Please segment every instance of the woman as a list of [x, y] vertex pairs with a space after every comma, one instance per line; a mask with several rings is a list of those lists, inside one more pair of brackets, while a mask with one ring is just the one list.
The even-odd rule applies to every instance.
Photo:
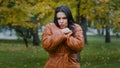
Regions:
[[47, 24], [42, 35], [42, 45], [45, 50], [49, 53], [49, 57], [46, 63], [44, 68], [80, 68], [80, 64], [77, 58], [77, 53], [81, 51], [83, 49], [84, 43], [83, 33], [81, 27], [74, 22], [70, 9], [66, 6], [60, 6], [55, 9], [54, 23], [51, 23]]

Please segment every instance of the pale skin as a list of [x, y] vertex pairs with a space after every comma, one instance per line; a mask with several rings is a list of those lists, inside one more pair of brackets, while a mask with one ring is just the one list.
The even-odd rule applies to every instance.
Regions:
[[67, 17], [64, 12], [58, 12], [57, 15], [58, 23], [60, 26], [61, 31], [66, 35], [69, 36], [73, 33], [72, 32], [68, 27], [68, 21]]

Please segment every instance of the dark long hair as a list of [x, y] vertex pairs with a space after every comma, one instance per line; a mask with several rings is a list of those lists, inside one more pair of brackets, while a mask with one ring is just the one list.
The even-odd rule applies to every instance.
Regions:
[[73, 18], [72, 14], [70, 10], [67, 6], [60, 6], [55, 9], [54, 22], [57, 27], [60, 27], [58, 23], [57, 17], [57, 13], [60, 12], [64, 12], [67, 17], [68, 21], [68, 27], [71, 31], [72, 29], [73, 35], [75, 32], [74, 26], [75, 22]]

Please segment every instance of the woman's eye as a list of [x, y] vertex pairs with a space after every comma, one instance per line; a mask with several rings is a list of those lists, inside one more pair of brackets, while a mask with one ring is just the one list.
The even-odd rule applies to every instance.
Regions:
[[56, 18], [59, 20], [60, 20], [60, 18]]
[[67, 19], [67, 17], [63, 17], [61, 18], [57, 18], [57, 20], [63, 19]]
[[67, 17], [63, 17], [63, 19], [67, 19]]

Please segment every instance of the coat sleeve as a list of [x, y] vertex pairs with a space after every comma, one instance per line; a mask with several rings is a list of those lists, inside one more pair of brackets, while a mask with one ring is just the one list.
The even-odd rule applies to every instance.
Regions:
[[63, 33], [62, 33], [60, 29], [58, 29], [55, 27], [50, 25], [46, 25], [46, 26], [43, 33], [42, 34], [42, 45], [45, 50], [50, 51], [54, 50], [63, 40], [64, 42], [65, 37]]
[[67, 43], [68, 47], [69, 47], [73, 50], [77, 52], [81, 51], [83, 49], [84, 45], [84, 40], [82, 28], [78, 25], [76, 25], [75, 30], [75, 34], [76, 35], [67, 37]]

